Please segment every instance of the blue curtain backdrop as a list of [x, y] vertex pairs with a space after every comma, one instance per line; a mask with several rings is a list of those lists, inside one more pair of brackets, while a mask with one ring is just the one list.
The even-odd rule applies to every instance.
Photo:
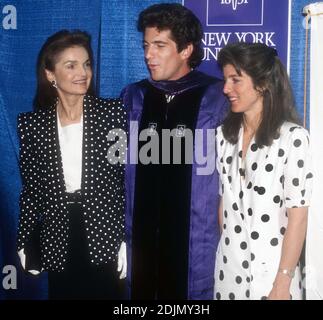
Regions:
[[[304, 70], [305, 48], [305, 32], [306, 32], [304, 19], [305, 19], [302, 13], [304, 7], [309, 4], [316, 1], [302, 0], [293, 0], [292, 3], [291, 28], [291, 53], [290, 76], [292, 85], [294, 92], [297, 108], [300, 115], [303, 119], [304, 112], [304, 108], [303, 104], [304, 98]], [[309, 127], [309, 91], [307, 89], [307, 110], [306, 119], [307, 127]], [[308, 69], [308, 78], [307, 88], [309, 89], [309, 68]]]
[[[94, 53], [97, 58], [96, 77], [97, 88], [101, 96], [118, 96], [122, 88], [127, 84], [148, 76], [143, 60], [141, 44], [142, 40], [141, 36], [136, 30], [136, 22], [138, 14], [142, 9], [152, 4], [166, 1], [146, 0], [52, 0], [48, 1], [34, 0], [6, 1], [0, 0], [0, 299], [47, 299], [47, 293], [46, 275], [35, 277], [23, 273], [18, 262], [15, 245], [18, 216], [18, 201], [21, 184], [18, 166], [18, 144], [16, 130], [16, 118], [18, 113], [31, 110], [35, 87], [35, 67], [37, 55], [41, 46], [48, 36], [61, 29], [80, 29], [85, 30], [91, 34]], [[303, 70], [305, 30], [303, 26], [302, 8], [312, 1], [298, 0], [293, 0], [292, 5], [291, 72], [292, 84], [294, 89], [298, 110], [303, 114]], [[17, 290], [4, 290], [2, 286], [2, 280], [5, 275], [2, 272], [4, 265], [13, 265], [17, 267]], [[2, 9], [9, 4], [14, 6], [17, 10], [17, 30], [6, 30], [3, 26], [2, 20], [6, 15]], [[167, 2], [182, 2], [168, 0]]]

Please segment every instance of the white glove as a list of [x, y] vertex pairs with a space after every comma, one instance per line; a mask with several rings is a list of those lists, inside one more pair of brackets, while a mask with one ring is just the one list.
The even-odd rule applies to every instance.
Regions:
[[[20, 249], [22, 250], [18, 251], [18, 255], [20, 259], [21, 264], [24, 270], [25, 270], [26, 254], [25, 256], [24, 249]], [[28, 270], [28, 272], [34, 275], [38, 275], [40, 272], [36, 270]]]
[[126, 247], [126, 243], [124, 242], [122, 242], [118, 253], [118, 264], [117, 271], [121, 273], [120, 274], [119, 278], [122, 279], [126, 278], [127, 270], [127, 264]]

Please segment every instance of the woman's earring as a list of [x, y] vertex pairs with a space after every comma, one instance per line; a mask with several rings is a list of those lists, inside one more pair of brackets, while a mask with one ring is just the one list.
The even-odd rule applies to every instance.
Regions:
[[258, 91], [258, 92], [260, 96], [264, 96], [266, 89], [264, 88], [260, 88], [255, 90]]
[[54, 81], [51, 81], [52, 86], [57, 89], [57, 84], [56, 80], [52, 80]]

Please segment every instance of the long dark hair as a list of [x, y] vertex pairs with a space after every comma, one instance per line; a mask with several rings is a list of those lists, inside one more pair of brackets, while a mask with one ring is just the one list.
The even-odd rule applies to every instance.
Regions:
[[[300, 122], [295, 107], [294, 99], [289, 79], [285, 68], [278, 57], [276, 50], [263, 44], [241, 43], [236, 43], [228, 45], [221, 50], [218, 57], [218, 62], [222, 68], [227, 65], [232, 65], [240, 76], [242, 70], [251, 77], [255, 90], [259, 91], [263, 96], [263, 109], [261, 121], [255, 136], [255, 141], [260, 148], [264, 146], [270, 146], [275, 138], [276, 140], [279, 136], [279, 130], [281, 126], [286, 120], [300, 125]], [[226, 118], [223, 123], [223, 133], [225, 138], [233, 144], [237, 143], [239, 131], [243, 122], [243, 113], [235, 113], [230, 110]]]
[[[45, 108], [53, 105], [56, 101], [58, 96], [56, 90], [47, 79], [45, 70], [54, 71], [55, 65], [57, 62], [59, 55], [65, 50], [72, 47], [82, 47], [87, 51], [92, 67], [93, 65], [93, 54], [91, 46], [91, 39], [88, 33], [78, 30], [73, 31], [61, 30], [48, 38], [42, 47], [39, 54], [37, 62], [37, 86], [36, 95], [34, 99], [34, 106], [36, 110]], [[87, 93], [93, 95], [95, 93], [93, 76]]]
[[145, 32], [146, 27], [155, 27], [160, 31], [169, 30], [171, 31], [171, 35], [177, 46], [177, 51], [180, 52], [190, 44], [193, 44], [193, 51], [187, 62], [191, 68], [195, 68], [201, 63], [203, 56], [203, 50], [201, 46], [203, 34], [202, 26], [198, 18], [190, 10], [178, 3], [162, 3], [153, 5], [147, 8], [140, 13], [137, 25], [138, 31]]

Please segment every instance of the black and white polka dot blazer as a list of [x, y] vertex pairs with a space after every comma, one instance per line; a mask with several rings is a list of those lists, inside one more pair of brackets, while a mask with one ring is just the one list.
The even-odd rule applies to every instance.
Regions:
[[[58, 138], [56, 105], [45, 110], [18, 114], [18, 131], [20, 138], [20, 164], [23, 186], [20, 198], [20, 215], [17, 244], [18, 250], [22, 249], [29, 240], [37, 221], [41, 221], [40, 241], [42, 269], [52, 271], [62, 271], [67, 257], [68, 239], [68, 217], [62, 161]], [[124, 164], [110, 164], [108, 150], [115, 142], [108, 142], [107, 136], [110, 130], [119, 128], [126, 132], [126, 113], [121, 101], [117, 99], [103, 99], [85, 96], [84, 100], [83, 123], [82, 175], [81, 186], [83, 212], [91, 262], [97, 265], [116, 260], [118, 251], [121, 243], [124, 239], [124, 208], [125, 204], [124, 185]]]

